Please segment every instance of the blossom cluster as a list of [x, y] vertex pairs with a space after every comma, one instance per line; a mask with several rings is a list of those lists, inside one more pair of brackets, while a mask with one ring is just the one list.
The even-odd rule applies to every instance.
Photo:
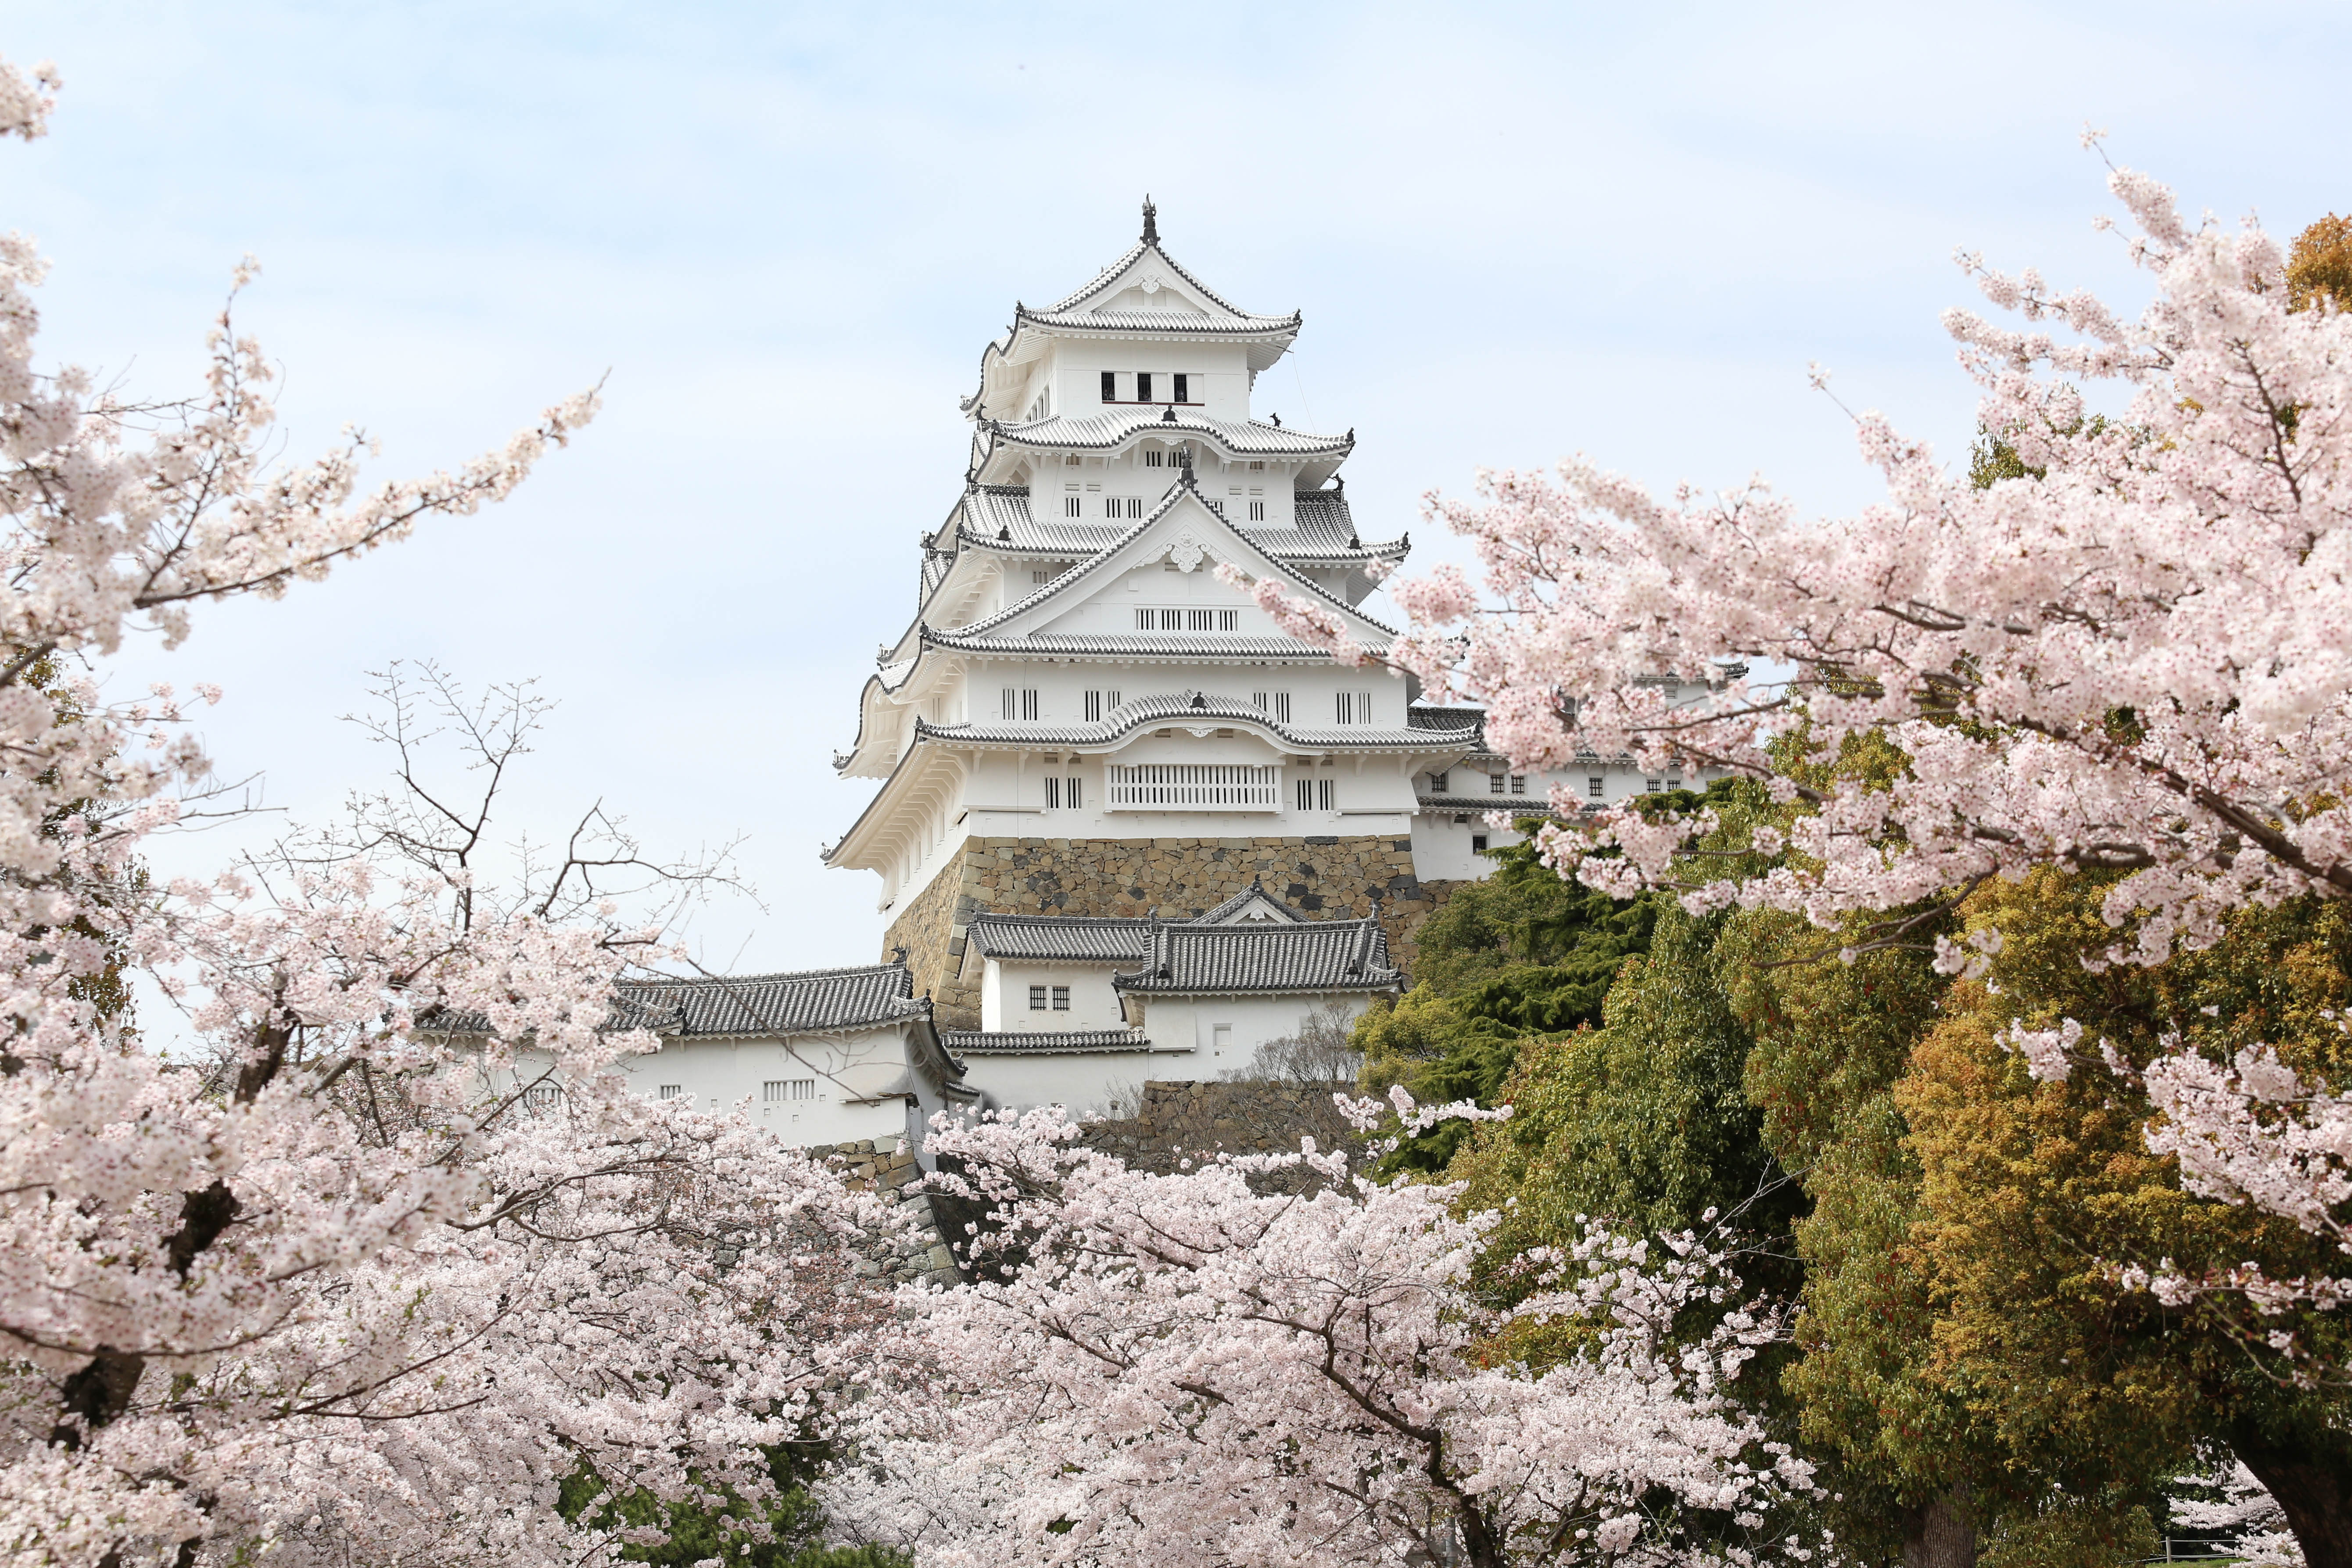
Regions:
[[[110, 703], [96, 664], [142, 626], [179, 644], [202, 601], [279, 594], [436, 516], [462, 516], [505, 496], [596, 411], [593, 392], [566, 399], [502, 446], [454, 472], [363, 488], [358, 434], [310, 464], [272, 465], [268, 361], [222, 313], [211, 334], [205, 388], [184, 402], [133, 405], [98, 393], [89, 374], [36, 364], [37, 255], [15, 235], [0, 237], [0, 1559], [21, 1564], [479, 1562], [579, 1564], [614, 1548], [557, 1509], [567, 1479], [681, 1499], [720, 1485], [754, 1498], [768, 1485], [762, 1447], [799, 1436], [857, 1297], [839, 1183], [738, 1120], [636, 1100], [608, 1066], [653, 1041], [608, 1026], [614, 977], [646, 935], [465, 900], [452, 877], [362, 858], [159, 884], [141, 854], [205, 774], [174, 691]], [[39, 135], [56, 81], [0, 66], [0, 134]], [[165, 1055], [142, 1037], [127, 995], [134, 979], [184, 1013], [191, 1038]]]
[[[1675, 1316], [1696, 1300], [1729, 1300], [1737, 1289], [1719, 1257], [1685, 1237], [1662, 1249], [1596, 1228], [1573, 1253], [1540, 1259], [1549, 1288], [1513, 1308], [1487, 1304], [1475, 1280], [1496, 1216], [1455, 1213], [1456, 1187], [1371, 1179], [1343, 1152], [1220, 1157], [1170, 1173], [1143, 1173], [1079, 1143], [1076, 1129], [1050, 1109], [937, 1131], [933, 1146], [963, 1173], [948, 1181], [991, 1215], [967, 1240], [982, 1282], [953, 1292], [911, 1292], [854, 1431], [859, 1460], [834, 1486], [835, 1516], [931, 1563], [976, 1565], [1111, 1561], [1229, 1564], [1396, 1563], [1429, 1552], [1490, 1568], [1511, 1563], [1746, 1561], [1770, 1536], [1786, 1503], [1812, 1490], [1811, 1468], [1766, 1436], [1730, 1394], [1740, 1367], [1780, 1325], [1733, 1304], [1712, 1332], [1676, 1338]], [[1589, 1325], [1589, 1348], [1538, 1373], [1491, 1352], [1510, 1323], [1551, 1320]], [[1275, 1173], [1314, 1175], [1307, 1193], [1267, 1191]], [[1729, 1521], [1730, 1538], [1694, 1537], [1695, 1515]]]

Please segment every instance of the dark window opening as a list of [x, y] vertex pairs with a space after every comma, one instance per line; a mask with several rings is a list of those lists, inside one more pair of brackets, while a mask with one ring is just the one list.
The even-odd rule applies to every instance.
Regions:
[[1180, 404], [1189, 402], [1188, 374], [1178, 373], [1171, 375], [1173, 401]]
[[1100, 394], [1102, 402], [1108, 403], [1117, 401], [1117, 373], [1109, 371], [1100, 373]]
[[1152, 402], [1152, 374], [1149, 373], [1137, 373], [1136, 379], [1137, 389], [1136, 401], [1141, 403]]
[[1475, 852], [1484, 852], [1487, 850], [1489, 844], [1488, 836], [1484, 834], [1473, 834], [1471, 840], [1471, 847]]

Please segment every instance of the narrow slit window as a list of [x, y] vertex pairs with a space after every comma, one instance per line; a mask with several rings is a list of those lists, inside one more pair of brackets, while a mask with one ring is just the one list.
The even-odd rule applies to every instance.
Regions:
[[1357, 714], [1356, 723], [1369, 726], [1374, 722], [1372, 695], [1370, 690], [1357, 692], [1356, 710]]
[[1292, 720], [1292, 702], [1291, 692], [1276, 692], [1274, 700], [1275, 703], [1274, 715], [1277, 722], [1287, 723]]
[[1098, 722], [1102, 716], [1101, 691], [1093, 689], [1084, 692], [1083, 705], [1084, 720], [1088, 722]]
[[1335, 695], [1335, 721], [1341, 725], [1355, 723], [1355, 693], [1342, 690]]
[[1125, 504], [1125, 514], [1129, 519], [1139, 519], [1142, 514], [1142, 502], [1140, 498], [1128, 498]]
[[1262, 712], [1267, 711], [1269, 708], [1268, 693], [1262, 691], [1253, 692], [1251, 699], [1252, 705]]
[[1106, 496], [1104, 500], [1104, 516], [1117, 520], [1122, 515], [1123, 510], [1121, 498]]
[[1156, 468], [1164, 466], [1163, 454], [1160, 449], [1148, 449], [1143, 456], [1144, 466]]
[[1082, 498], [1075, 493], [1064, 497], [1065, 517], [1076, 519], [1082, 515]]
[[1064, 794], [1067, 809], [1079, 810], [1083, 805], [1080, 776], [1071, 775], [1064, 780]]
[[762, 1087], [763, 1102], [772, 1103], [812, 1100], [816, 1098], [816, 1080], [813, 1078], [782, 1080], [764, 1080]]
[[1019, 689], [1008, 688], [1002, 690], [1002, 719], [1014, 721], [1036, 721], [1041, 712], [1040, 692], [1038, 689]]
[[683, 1084], [663, 1084], [658, 1086], [658, 1098], [663, 1100], [669, 1100], [683, 1098], [686, 1092]]
[[1047, 774], [1044, 779], [1044, 804], [1046, 809], [1059, 809], [1061, 805], [1061, 779], [1059, 775]]
[[1121, 693], [1115, 689], [1107, 689], [1104, 694], [1106, 710], [1115, 710], [1121, 705]]
[[1265, 521], [1266, 516], [1265, 504], [1263, 500], [1253, 500], [1248, 503], [1248, 521], [1261, 522]]
[[1224, 609], [1218, 612], [1218, 630], [1228, 632], [1237, 631], [1239, 613], [1236, 609]]

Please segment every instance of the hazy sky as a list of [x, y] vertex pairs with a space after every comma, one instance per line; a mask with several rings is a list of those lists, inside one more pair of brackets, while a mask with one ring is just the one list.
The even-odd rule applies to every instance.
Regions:
[[1804, 383], [1809, 360], [1832, 368], [1837, 393], [1960, 455], [1973, 407], [1936, 316], [1970, 293], [1949, 260], [1956, 246], [2139, 297], [2093, 215], [2115, 209], [2076, 134], [2086, 121], [2200, 207], [2289, 230], [2352, 203], [2342, 112], [2352, 8], [2274, 5], [871, 6], [15, 4], [0, 13], [0, 54], [58, 62], [68, 88], [47, 142], [0, 150], [0, 224], [36, 234], [55, 268], [43, 297], [45, 350], [156, 395], [193, 385], [205, 323], [245, 251], [266, 267], [240, 317], [283, 364], [287, 445], [305, 455], [352, 421], [383, 437], [386, 475], [459, 461], [608, 372], [606, 413], [505, 507], [422, 533], [276, 604], [215, 608], [179, 652], [133, 651], [118, 680], [215, 680], [230, 693], [205, 726], [225, 772], [265, 771], [271, 802], [314, 816], [383, 763], [346, 725], [372, 668], [429, 655], [475, 682], [536, 675], [561, 702], [512, 822], [538, 826], [599, 796], [661, 847], [749, 835], [744, 860], [767, 905], [716, 908], [698, 924], [707, 962], [767, 969], [872, 961], [879, 949], [875, 879], [816, 862], [874, 788], [832, 776], [876, 649], [911, 616], [918, 538], [958, 495], [967, 437], [956, 405], [1015, 301], [1057, 299], [1131, 243], [1148, 190], [1171, 255], [1244, 309], [1306, 311], [1299, 351], [1259, 382], [1258, 411], [1360, 437], [1349, 489], [1368, 537], [1413, 528], [1423, 566], [1446, 547], [1416, 516], [1423, 491], [1582, 450], [1655, 484], [1736, 485], [1758, 471], [1816, 510], [1868, 499], [1844, 416]]

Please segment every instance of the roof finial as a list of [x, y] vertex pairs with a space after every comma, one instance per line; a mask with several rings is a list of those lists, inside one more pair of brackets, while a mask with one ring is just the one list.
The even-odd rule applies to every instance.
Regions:
[[1148, 193], [1142, 206], [1143, 225], [1140, 242], [1147, 245], [1158, 245], [1159, 239], [1156, 220], [1156, 207]]

